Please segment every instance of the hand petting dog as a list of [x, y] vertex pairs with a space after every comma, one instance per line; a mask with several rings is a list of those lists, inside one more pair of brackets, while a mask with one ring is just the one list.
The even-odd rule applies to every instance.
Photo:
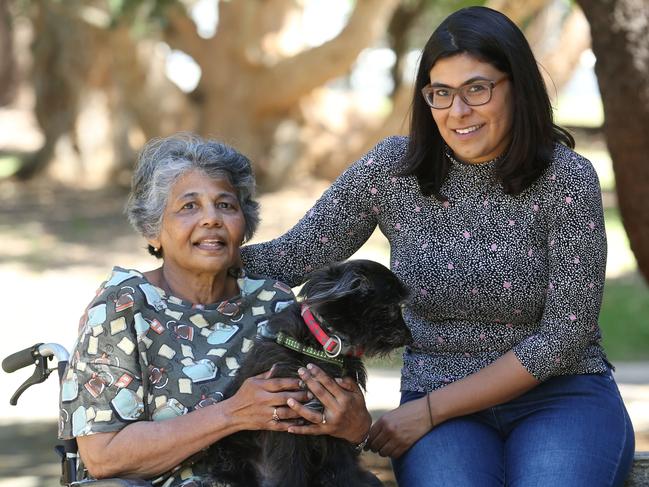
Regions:
[[[291, 378], [271, 378], [272, 370], [247, 379], [243, 382], [237, 395], [232, 397], [231, 401], [236, 399], [236, 403], [232, 405], [232, 411], [237, 413], [237, 417], [244, 422], [244, 430], [261, 430], [286, 431], [292, 423], [282, 420], [297, 419], [301, 416], [285, 405], [287, 400], [305, 402], [309, 399], [308, 393], [299, 379]], [[278, 416], [279, 420], [274, 420], [274, 415]]]
[[306, 369], [301, 367], [297, 372], [308, 388], [324, 407], [323, 412], [313, 410], [294, 398], [288, 398], [287, 404], [293, 412], [311, 423], [307, 425], [300, 426], [294, 425], [288, 428], [289, 433], [310, 435], [325, 434], [347, 440], [353, 444], [359, 444], [367, 437], [372, 421], [371, 417], [366, 408], [363, 394], [359, 386], [352, 378], [348, 377], [333, 379], [314, 364], [308, 364]]

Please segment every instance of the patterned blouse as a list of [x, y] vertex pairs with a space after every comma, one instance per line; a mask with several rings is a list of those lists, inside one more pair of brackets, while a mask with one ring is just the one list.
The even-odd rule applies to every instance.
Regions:
[[[258, 324], [266, 321], [269, 315], [282, 309], [293, 301], [294, 297], [290, 288], [280, 282], [243, 275], [237, 280], [240, 294], [234, 298], [209, 306], [197, 306], [165, 294], [163, 290], [154, 286], [138, 271], [115, 267], [109, 279], [103, 283], [82, 318], [82, 327], [61, 387], [61, 416], [59, 437], [66, 438], [120, 430], [136, 420], [163, 420], [181, 415], [220, 401], [247, 352], [251, 349]], [[191, 465], [181, 465], [154, 482], [165, 486], [198, 485], [207, 472], [203, 460]], [[88, 475], [81, 464], [79, 478]]]
[[601, 194], [597, 176], [590, 162], [565, 146], [556, 145], [550, 168], [530, 187], [519, 195], [507, 195], [492, 176], [494, 161], [474, 166], [453, 159], [442, 192], [448, 199], [447, 203], [421, 194], [415, 176], [399, 177], [395, 175], [407, 145], [407, 137], [387, 138], [347, 169], [331, 186], [300, 221], [284, 235], [272, 241], [242, 248], [242, 257], [249, 269], [296, 286], [308, 272], [329, 262], [347, 259], [367, 240], [377, 225], [389, 241], [391, 268], [407, 286], [412, 294], [404, 315], [415, 342], [405, 350], [401, 390], [430, 391], [474, 373], [511, 350], [532, 375], [542, 381], [557, 375], [605, 372], [609, 364], [601, 347], [598, 320], [605, 274], [606, 246]]

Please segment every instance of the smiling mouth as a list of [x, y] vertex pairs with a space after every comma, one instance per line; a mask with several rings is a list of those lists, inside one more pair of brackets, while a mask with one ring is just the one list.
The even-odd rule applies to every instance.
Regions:
[[475, 125], [468, 127], [460, 129], [453, 129], [454, 132], [460, 135], [466, 135], [472, 133], [476, 131], [484, 126], [484, 124], [477, 124], [479, 125]]
[[197, 242], [193, 245], [200, 249], [205, 250], [220, 250], [226, 246], [225, 242], [217, 239], [205, 239]]

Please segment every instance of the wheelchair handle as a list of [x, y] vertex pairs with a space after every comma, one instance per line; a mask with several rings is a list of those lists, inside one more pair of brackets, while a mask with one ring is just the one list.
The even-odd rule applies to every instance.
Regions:
[[40, 357], [48, 358], [49, 357], [55, 357], [60, 362], [64, 361], [68, 362], [69, 354], [65, 348], [58, 344], [54, 343], [39, 343], [20, 351], [14, 353], [5, 358], [2, 362], [2, 368], [5, 372], [10, 373], [25, 367], [36, 364]]
[[2, 368], [8, 373], [10, 373], [30, 365], [35, 366], [32, 376], [27, 379], [16, 391], [10, 400], [10, 405], [16, 405], [19, 397], [25, 390], [33, 385], [40, 383], [46, 380], [53, 369], [48, 368], [47, 361], [52, 357], [56, 357], [58, 361], [57, 370], [61, 379], [70, 355], [68, 351], [60, 345], [55, 343], [40, 343], [28, 348], [15, 353], [5, 358], [2, 363]]
[[5, 372], [10, 373], [33, 364], [36, 362], [39, 356], [39, 347], [43, 344], [39, 343], [30, 347], [12, 354], [5, 358], [2, 362], [2, 368]]

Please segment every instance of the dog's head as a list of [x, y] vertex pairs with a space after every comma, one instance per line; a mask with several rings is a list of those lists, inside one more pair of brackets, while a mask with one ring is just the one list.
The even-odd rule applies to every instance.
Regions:
[[383, 265], [369, 260], [353, 260], [331, 265], [310, 274], [299, 295], [311, 310], [315, 311], [333, 329], [332, 333], [337, 333], [348, 338], [352, 346], [362, 347], [367, 355], [383, 354], [411, 342], [412, 337], [402, 317], [401, 307], [408, 295], [408, 291], [398, 277]]

